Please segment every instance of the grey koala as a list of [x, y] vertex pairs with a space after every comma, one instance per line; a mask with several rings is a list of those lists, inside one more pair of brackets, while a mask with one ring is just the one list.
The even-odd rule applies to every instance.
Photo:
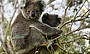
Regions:
[[[46, 42], [45, 38], [41, 38], [44, 36], [42, 35], [47, 35], [48, 37], [52, 37], [52, 35], [61, 33], [62, 32], [45, 24], [38, 21], [39, 18], [41, 13], [43, 12], [37, 12], [40, 11], [43, 9], [43, 6], [40, 5], [42, 1], [36, 1], [38, 2], [34, 1], [36, 2], [32, 1], [34, 2], [27, 2], [25, 7], [24, 8], [23, 12], [28, 14], [24, 15], [20, 12], [16, 18], [11, 28], [12, 32], [13, 42], [12, 40], [13, 46], [15, 49], [16, 50], [18, 50], [18, 54], [22, 54], [27, 53], [29, 52], [36, 47], [40, 46], [41, 44], [46, 43]], [[34, 6], [35, 8], [36, 9], [33, 8]], [[32, 53], [28, 53], [30, 54]]]

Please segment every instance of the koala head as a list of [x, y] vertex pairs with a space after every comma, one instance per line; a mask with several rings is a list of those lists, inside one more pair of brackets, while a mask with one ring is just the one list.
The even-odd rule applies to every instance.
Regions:
[[47, 14], [44, 14], [42, 18], [42, 22], [52, 27], [57, 27], [61, 22], [60, 23], [61, 20], [62, 19], [57, 16], [59, 15], [55, 15], [46, 13]]
[[34, 2], [28, 1], [26, 2], [24, 7], [21, 7], [21, 9], [23, 16], [27, 19], [38, 19], [43, 11], [44, 7], [44, 5], [43, 1], [39, 0], [35, 1], [36, 2], [32, 1]]

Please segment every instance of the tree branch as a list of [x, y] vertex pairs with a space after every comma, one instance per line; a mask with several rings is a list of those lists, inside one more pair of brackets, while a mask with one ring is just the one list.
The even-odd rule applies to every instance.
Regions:
[[[90, 28], [90, 25], [86, 25], [88, 26], [85, 26], [81, 28], [79, 28], [73, 31], [66, 33], [63, 37], [66, 37], [75, 32], [78, 31], [88, 28]], [[59, 36], [49, 41], [50, 43], [50, 41], [53, 42], [53, 41], [58, 39], [61, 38], [62, 38], [62, 36]]]
[[7, 37], [4, 30], [5, 29], [4, 26], [4, 8], [5, 7], [1, 6], [1, 40], [3, 45], [3, 49], [4, 49], [6, 53], [9, 53], [7, 46], [7, 43], [6, 45], [7, 41]]
[[77, 15], [82, 8], [86, 2], [88, 0], [85, 0], [81, 7], [80, 8], [77, 12], [74, 17], [74, 21], [75, 20]]
[[81, 21], [86, 19], [88, 19], [84, 17], [83, 19], [82, 17], [87, 14], [90, 10], [90, 8], [86, 13], [81, 16], [81, 19], [74, 20], [73, 18], [71, 21], [69, 21], [65, 22], [62, 26], [61, 24], [60, 30], [62, 28], [67, 24], [74, 22]]

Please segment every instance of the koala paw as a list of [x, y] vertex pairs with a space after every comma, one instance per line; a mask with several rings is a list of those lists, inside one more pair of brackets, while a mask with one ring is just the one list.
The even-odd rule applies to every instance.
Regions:
[[61, 34], [62, 32], [62, 30], [59, 30], [55, 29], [54, 32], [55, 30], [56, 34]]

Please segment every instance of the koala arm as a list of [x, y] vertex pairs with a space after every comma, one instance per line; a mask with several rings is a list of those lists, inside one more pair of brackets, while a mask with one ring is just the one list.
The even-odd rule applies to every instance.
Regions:
[[[31, 24], [30, 24], [30, 27], [33, 27], [42, 33], [42, 34], [44, 34], [44, 35], [54, 35], [54, 34], [60, 34], [61, 32], [60, 30], [57, 30], [57, 29], [53, 28], [45, 24], [38, 21], [34, 21], [32, 20], [30, 21]], [[31, 22], [32, 22], [32, 23]]]

